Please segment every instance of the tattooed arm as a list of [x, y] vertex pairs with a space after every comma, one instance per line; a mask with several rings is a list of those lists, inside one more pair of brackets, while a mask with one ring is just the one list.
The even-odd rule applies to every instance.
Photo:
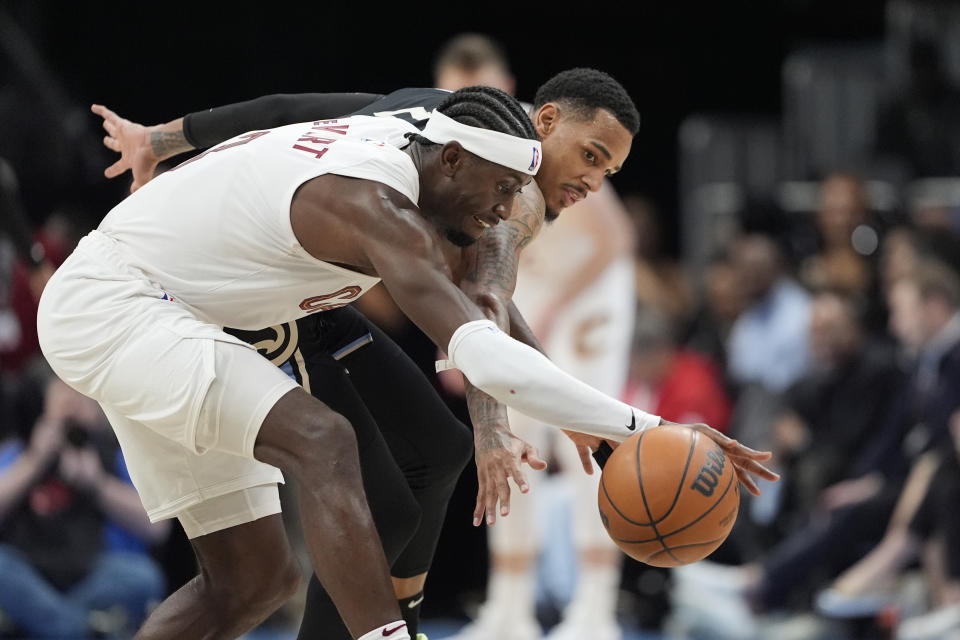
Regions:
[[[511, 300], [515, 288], [520, 251], [536, 236], [543, 224], [545, 208], [542, 195], [534, 182], [525, 188], [515, 201], [511, 217], [485, 233], [465, 256], [467, 263], [460, 285], [462, 290], [476, 302], [488, 317], [503, 330], [525, 343], [536, 342]], [[547, 467], [535, 448], [515, 436], [510, 430], [505, 406], [465, 381], [465, 392], [474, 432], [479, 488], [474, 517], [474, 526], [481, 524], [485, 511], [487, 524], [495, 524], [497, 506], [500, 502], [500, 515], [508, 516], [510, 496], [509, 477], [525, 494], [530, 488], [520, 467], [525, 462], [537, 471]], [[514, 328], [522, 325], [528, 335], [522, 337], [514, 333]]]
[[94, 104], [90, 110], [103, 118], [103, 126], [107, 134], [104, 138], [104, 144], [110, 149], [120, 153], [122, 157], [104, 171], [106, 177], [113, 178], [131, 169], [133, 177], [131, 193], [153, 179], [158, 162], [195, 148], [186, 139], [183, 132], [183, 117], [164, 124], [147, 127], [123, 118], [104, 106]]
[[305, 94], [278, 94], [192, 113], [164, 124], [147, 127], [120, 117], [105, 106], [93, 104], [90, 110], [103, 118], [103, 126], [108, 135], [104, 139], [105, 146], [120, 153], [122, 158], [105, 170], [105, 175], [111, 179], [130, 169], [133, 175], [132, 192], [152, 180], [158, 163], [184, 152], [211, 147], [227, 139], [251, 130], [271, 128], [296, 122], [342, 116], [369, 105], [379, 98], [379, 94], [355, 93], [309, 93]]

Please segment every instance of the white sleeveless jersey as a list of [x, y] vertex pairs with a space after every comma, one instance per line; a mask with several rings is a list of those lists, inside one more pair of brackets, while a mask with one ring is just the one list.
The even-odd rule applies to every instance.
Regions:
[[116, 206], [102, 222], [98, 230], [113, 240], [128, 261], [174, 300], [190, 307], [199, 318], [217, 325], [245, 329], [257, 329], [294, 320], [307, 314], [348, 304], [380, 280], [315, 259], [300, 246], [290, 226], [290, 206], [295, 190], [308, 179], [329, 173], [381, 182], [417, 202], [419, 195], [419, 175], [410, 157], [398, 148], [405, 144], [404, 133], [418, 131], [413, 125], [396, 118], [357, 116], [335, 120], [308, 122], [240, 135], [162, 174]]

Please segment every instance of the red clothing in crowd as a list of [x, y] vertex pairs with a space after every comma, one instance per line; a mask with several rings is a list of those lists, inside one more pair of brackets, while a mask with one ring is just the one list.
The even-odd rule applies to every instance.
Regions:
[[709, 358], [694, 352], [681, 349], [676, 351], [665, 376], [656, 387], [632, 379], [628, 381], [625, 394], [625, 401], [635, 406], [642, 408], [673, 422], [684, 423], [705, 423], [722, 432], [728, 430], [733, 404], [724, 389], [718, 369]]

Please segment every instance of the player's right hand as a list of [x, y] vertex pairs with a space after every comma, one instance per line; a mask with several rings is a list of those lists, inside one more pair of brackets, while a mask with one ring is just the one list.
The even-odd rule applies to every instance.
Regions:
[[133, 180], [130, 188], [131, 194], [152, 179], [160, 159], [154, 152], [150, 142], [150, 128], [121, 117], [103, 105], [93, 104], [90, 110], [103, 118], [103, 126], [108, 135], [103, 138], [104, 146], [121, 154], [120, 159], [103, 171], [107, 178], [114, 178], [131, 169]]
[[536, 448], [513, 434], [508, 427], [496, 427], [484, 432], [483, 438], [477, 438], [475, 455], [478, 475], [478, 495], [473, 520], [474, 526], [479, 526], [483, 521], [485, 512], [487, 525], [493, 525], [496, 520], [498, 502], [501, 516], [509, 515], [511, 490], [508, 481], [511, 477], [523, 493], [529, 492], [529, 485], [522, 470], [522, 465], [526, 462], [533, 470], [540, 471], [546, 469], [547, 465]]

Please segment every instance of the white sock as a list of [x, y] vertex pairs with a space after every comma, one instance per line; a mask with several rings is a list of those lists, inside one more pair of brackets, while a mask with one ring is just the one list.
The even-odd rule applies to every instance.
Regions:
[[392, 640], [411, 640], [408, 632], [406, 623], [401, 619], [377, 628], [361, 636], [358, 640], [381, 640], [385, 639]]
[[615, 619], [617, 601], [621, 572], [618, 566], [587, 564], [581, 563], [579, 568], [580, 572], [574, 594], [564, 616], [566, 618], [580, 614], [584, 614], [595, 620], [608, 619]]
[[532, 570], [517, 572], [512, 571], [492, 570], [489, 580], [487, 606], [499, 611], [532, 617], [535, 610], [534, 575]]

